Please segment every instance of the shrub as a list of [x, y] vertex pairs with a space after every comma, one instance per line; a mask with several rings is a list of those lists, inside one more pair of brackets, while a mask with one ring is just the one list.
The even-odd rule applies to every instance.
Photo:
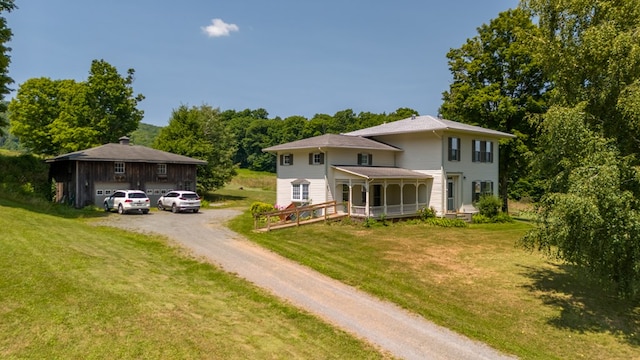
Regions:
[[499, 213], [502, 206], [502, 202], [498, 197], [494, 196], [482, 196], [479, 200], [475, 205], [478, 209], [480, 214], [485, 216], [489, 218], [493, 218], [495, 216]]
[[250, 211], [253, 216], [255, 216], [266, 212], [275, 211], [275, 207], [272, 205], [267, 203], [261, 202], [253, 202], [250, 206]]
[[491, 219], [493, 220], [492, 221], [496, 223], [507, 223], [514, 222], [513, 218], [509, 215], [507, 213], [501, 212]]
[[492, 218], [490, 218], [486, 216], [479, 213], [477, 213], [472, 215], [472, 222], [476, 224], [478, 224], [493, 223]]
[[435, 218], [436, 216], [436, 211], [434, 207], [427, 208], [425, 207], [419, 210], [419, 212], [418, 212], [421, 219], [424, 220], [431, 218]]
[[458, 219], [439, 218], [435, 217], [437, 218], [429, 218], [425, 220], [425, 223], [436, 226], [445, 227], [467, 227], [467, 223], [465, 221]]

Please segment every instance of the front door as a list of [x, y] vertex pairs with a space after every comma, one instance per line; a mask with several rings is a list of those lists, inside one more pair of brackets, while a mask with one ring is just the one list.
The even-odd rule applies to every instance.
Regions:
[[456, 186], [455, 185], [455, 179], [452, 177], [448, 177], [447, 180], [447, 212], [457, 212], [455, 197], [456, 196], [455, 191]]

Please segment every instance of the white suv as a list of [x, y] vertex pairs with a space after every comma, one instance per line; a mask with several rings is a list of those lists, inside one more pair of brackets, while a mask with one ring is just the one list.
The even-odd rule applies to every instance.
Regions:
[[201, 204], [200, 196], [196, 193], [192, 191], [180, 190], [174, 190], [167, 193], [159, 198], [157, 205], [160, 210], [172, 209], [170, 210], [175, 213], [182, 211], [190, 210], [196, 213], [199, 211]]
[[107, 212], [116, 209], [119, 214], [123, 214], [128, 212], [137, 211], [147, 215], [150, 209], [150, 201], [145, 192], [138, 190], [118, 190], [104, 199], [104, 210]]

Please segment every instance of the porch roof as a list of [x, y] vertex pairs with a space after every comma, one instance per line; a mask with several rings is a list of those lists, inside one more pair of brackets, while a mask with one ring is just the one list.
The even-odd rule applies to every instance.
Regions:
[[403, 168], [391, 167], [363, 166], [355, 166], [342, 165], [338, 166], [333, 166], [333, 169], [368, 179], [428, 179], [433, 178], [432, 176], [415, 171]]

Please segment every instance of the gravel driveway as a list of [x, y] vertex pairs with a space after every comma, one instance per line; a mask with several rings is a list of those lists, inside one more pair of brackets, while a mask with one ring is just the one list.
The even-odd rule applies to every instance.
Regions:
[[398, 357], [408, 359], [513, 359], [483, 344], [469, 339], [414, 315], [390, 303], [382, 301], [289, 260], [254, 244], [224, 226], [226, 221], [241, 213], [235, 210], [217, 209], [202, 211], [196, 214], [175, 214], [168, 212], [152, 212], [147, 215], [124, 215], [111, 214], [106, 221], [107, 225], [141, 232], [162, 234], [191, 250], [194, 255], [204, 257], [229, 272], [237, 275], [271, 292], [277, 296], [385, 350]]

